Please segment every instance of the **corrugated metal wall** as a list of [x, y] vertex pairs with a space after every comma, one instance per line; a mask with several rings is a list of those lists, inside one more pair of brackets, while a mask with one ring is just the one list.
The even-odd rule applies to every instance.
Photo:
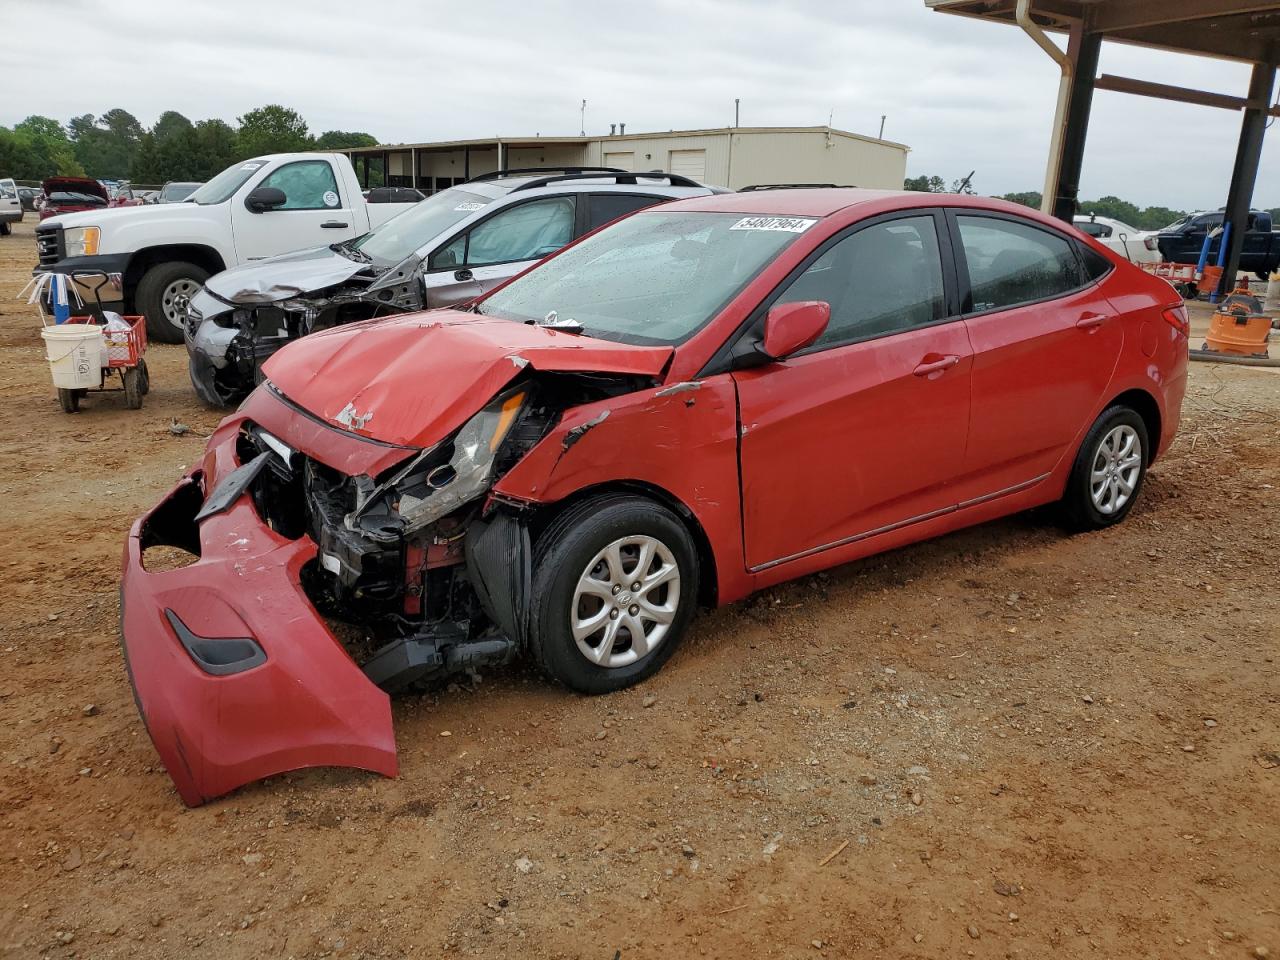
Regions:
[[830, 183], [871, 188], [902, 189], [906, 167], [906, 150], [894, 145], [822, 131], [800, 131], [794, 132], [733, 134], [732, 168], [725, 185], [737, 190], [750, 184], [800, 182]]
[[[634, 171], [657, 170], [672, 173], [673, 150], [684, 171], [694, 169], [701, 150], [705, 183], [739, 189], [750, 184], [812, 182], [900, 190], [905, 174], [907, 149], [899, 145], [822, 129], [775, 129], [758, 131], [736, 130], [678, 135], [650, 135], [592, 139], [584, 143], [521, 144], [504, 147], [504, 167], [511, 168], [546, 166], [608, 165], [628, 167]], [[497, 147], [490, 143], [471, 147], [469, 164], [462, 147], [442, 149], [417, 148], [419, 178], [440, 178], [449, 183], [497, 169]], [[389, 174], [408, 175], [408, 152], [401, 147], [389, 155]], [[616, 156], [617, 162], [608, 164], [606, 154]]]

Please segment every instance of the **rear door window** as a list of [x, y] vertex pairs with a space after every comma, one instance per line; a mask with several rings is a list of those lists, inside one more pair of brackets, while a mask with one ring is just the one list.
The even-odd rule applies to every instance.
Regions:
[[1003, 309], [1062, 296], [1084, 285], [1085, 281], [1080, 262], [1067, 239], [1032, 225], [1014, 221], [987, 217], [957, 215], [956, 220], [970, 280], [971, 302], [968, 312], [977, 313]]
[[590, 194], [587, 199], [588, 205], [588, 213], [587, 228], [588, 232], [632, 212], [662, 202], [669, 198], [623, 193]]

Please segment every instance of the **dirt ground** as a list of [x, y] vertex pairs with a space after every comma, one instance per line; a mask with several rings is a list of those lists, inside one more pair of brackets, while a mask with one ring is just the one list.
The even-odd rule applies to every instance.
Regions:
[[[1042, 514], [1008, 519], [795, 582], [699, 619], [666, 670], [641, 688], [595, 700], [569, 695], [521, 667], [394, 706], [402, 773], [395, 781], [352, 771], [315, 771], [274, 778], [193, 811], [182, 807], [134, 709], [118, 646], [116, 589], [124, 531], [197, 456], [218, 418], [195, 402], [180, 345], [151, 347], [152, 392], [141, 411], [125, 410], [122, 395], [91, 396], [80, 415], [63, 415], [53, 397], [33, 309], [13, 299], [35, 260], [31, 220], [0, 241], [0, 393], [7, 411], [0, 434], [0, 666], [0, 956], [396, 958], [459, 955], [585, 958], [756, 957], [1280, 957], [1280, 379], [1274, 372], [1194, 364], [1182, 434], [1125, 525], [1103, 533], [1067, 538]], [[193, 432], [171, 435], [174, 418]]]

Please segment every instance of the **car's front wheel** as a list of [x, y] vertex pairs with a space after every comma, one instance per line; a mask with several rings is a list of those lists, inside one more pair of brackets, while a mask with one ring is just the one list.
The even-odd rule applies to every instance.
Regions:
[[1077, 455], [1062, 502], [1068, 525], [1079, 530], [1098, 529], [1118, 523], [1128, 515], [1140, 493], [1149, 459], [1149, 438], [1144, 420], [1136, 411], [1126, 406], [1116, 405], [1107, 409], [1091, 427]]
[[696, 547], [685, 524], [667, 508], [638, 496], [610, 495], [584, 501], [563, 512], [539, 538], [535, 547], [529, 644], [533, 655], [546, 675], [581, 693], [596, 694], [611, 692], [639, 682], [654, 674], [671, 656], [691, 618], [697, 601], [699, 572]]

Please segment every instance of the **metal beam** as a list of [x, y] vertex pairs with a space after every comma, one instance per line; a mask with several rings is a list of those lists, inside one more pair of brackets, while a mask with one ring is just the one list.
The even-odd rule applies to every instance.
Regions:
[[1089, 31], [1113, 32], [1241, 14], [1276, 11], [1275, 2], [1260, 2], [1256, 0], [1212, 0], [1212, 4], [1201, 0], [1112, 0], [1112, 2], [1091, 5], [1085, 18]]
[[1267, 122], [1265, 111], [1254, 105], [1262, 103], [1270, 103], [1276, 75], [1276, 64], [1255, 64], [1252, 75], [1248, 96], [1249, 106], [1245, 111], [1227, 205], [1226, 220], [1231, 226], [1225, 268], [1217, 290], [1219, 298], [1230, 292], [1238, 268], [1246, 234], [1248, 217], [1260, 162]]
[[1246, 36], [1243, 32], [1208, 30], [1193, 23], [1185, 22], [1147, 27], [1136, 33], [1121, 31], [1108, 33], [1106, 39], [1115, 41], [1191, 54], [1254, 62], [1268, 62], [1272, 54], [1270, 42], [1264, 38]]
[[1053, 200], [1052, 214], [1069, 224], [1073, 223], [1077, 210], [1083, 159], [1102, 40], [1101, 34], [1077, 34], [1073, 32], [1069, 53], [1075, 61], [1071, 88], [1062, 141], [1062, 155], [1056, 194]]
[[[1249, 105], [1246, 99], [1234, 96], [1104, 74], [1096, 80], [1096, 88], [1116, 92], [1237, 111], [1243, 110]], [[1280, 107], [1268, 104], [1266, 110], [1271, 115], [1280, 117]]]

